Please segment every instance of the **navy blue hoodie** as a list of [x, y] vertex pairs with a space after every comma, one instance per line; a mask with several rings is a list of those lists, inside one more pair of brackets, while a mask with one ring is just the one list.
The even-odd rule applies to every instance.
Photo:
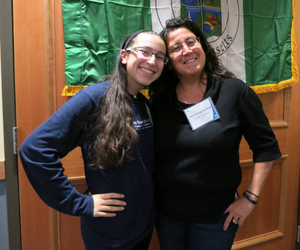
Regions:
[[[104, 82], [85, 88], [73, 97], [51, 117], [29, 135], [20, 148], [20, 156], [24, 169], [31, 184], [42, 200], [49, 206], [63, 213], [77, 216], [81, 216], [81, 223], [82, 235], [87, 249], [98, 246], [102, 249], [130, 249], [152, 231], [155, 217], [154, 196], [154, 186], [152, 181], [153, 163], [153, 128], [151, 118], [146, 105], [146, 98], [139, 93], [137, 99], [133, 98], [134, 126], [139, 135], [139, 140], [133, 151], [133, 159], [124, 163], [123, 168], [103, 169], [91, 167], [86, 145], [91, 126], [86, 124], [90, 116], [94, 112], [98, 104], [99, 97], [104, 94], [109, 82]], [[124, 211], [118, 212], [116, 217], [108, 218], [100, 217], [96, 218], [92, 217], [94, 207], [92, 195], [79, 193], [70, 183], [64, 173], [64, 169], [60, 160], [72, 150], [79, 146], [82, 150], [86, 179], [89, 191], [93, 194], [97, 194], [114, 192], [124, 194], [124, 200], [127, 204]]]

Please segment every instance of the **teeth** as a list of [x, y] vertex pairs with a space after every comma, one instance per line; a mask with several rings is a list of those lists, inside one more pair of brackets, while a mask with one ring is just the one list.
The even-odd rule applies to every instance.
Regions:
[[185, 64], [190, 63], [195, 61], [197, 59], [191, 59], [187, 61], [186, 60]]
[[152, 74], [153, 72], [153, 71], [143, 68], [141, 68], [141, 70], [149, 74]]

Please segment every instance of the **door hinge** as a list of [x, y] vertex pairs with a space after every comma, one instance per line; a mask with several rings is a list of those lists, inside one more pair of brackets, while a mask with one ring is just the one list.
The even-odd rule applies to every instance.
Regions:
[[13, 133], [13, 152], [16, 156], [18, 153], [18, 142], [17, 138], [18, 140], [17, 135], [17, 127], [13, 127], [12, 131]]
[[297, 225], [297, 241], [299, 244], [300, 240], [300, 225]]

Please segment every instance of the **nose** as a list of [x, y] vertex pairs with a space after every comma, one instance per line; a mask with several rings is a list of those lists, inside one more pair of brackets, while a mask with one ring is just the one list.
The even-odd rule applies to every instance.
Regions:
[[182, 50], [184, 54], [185, 52], [185, 54], [190, 52], [191, 50], [191, 48], [184, 43], [182, 45]]
[[156, 59], [154, 54], [153, 54], [149, 57], [148, 62], [150, 64], [155, 64]]

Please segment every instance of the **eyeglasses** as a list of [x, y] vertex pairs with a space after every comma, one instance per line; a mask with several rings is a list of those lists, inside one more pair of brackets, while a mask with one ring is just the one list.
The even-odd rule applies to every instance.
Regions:
[[200, 44], [200, 38], [198, 37], [189, 37], [191, 38], [187, 38], [184, 43], [180, 44], [176, 44], [169, 49], [168, 51], [170, 55], [173, 54], [178, 54], [182, 53], [183, 47], [183, 45], [185, 45], [189, 47], [191, 49], [193, 49], [199, 42]]
[[153, 53], [150, 49], [143, 47], [135, 47], [131, 48], [127, 48], [126, 51], [132, 51], [139, 52], [144, 58], [148, 59], [152, 57], [154, 55], [156, 60], [159, 62], [164, 62], [162, 63], [167, 64], [168, 60], [168, 58], [164, 54], [160, 52], [156, 53]]

